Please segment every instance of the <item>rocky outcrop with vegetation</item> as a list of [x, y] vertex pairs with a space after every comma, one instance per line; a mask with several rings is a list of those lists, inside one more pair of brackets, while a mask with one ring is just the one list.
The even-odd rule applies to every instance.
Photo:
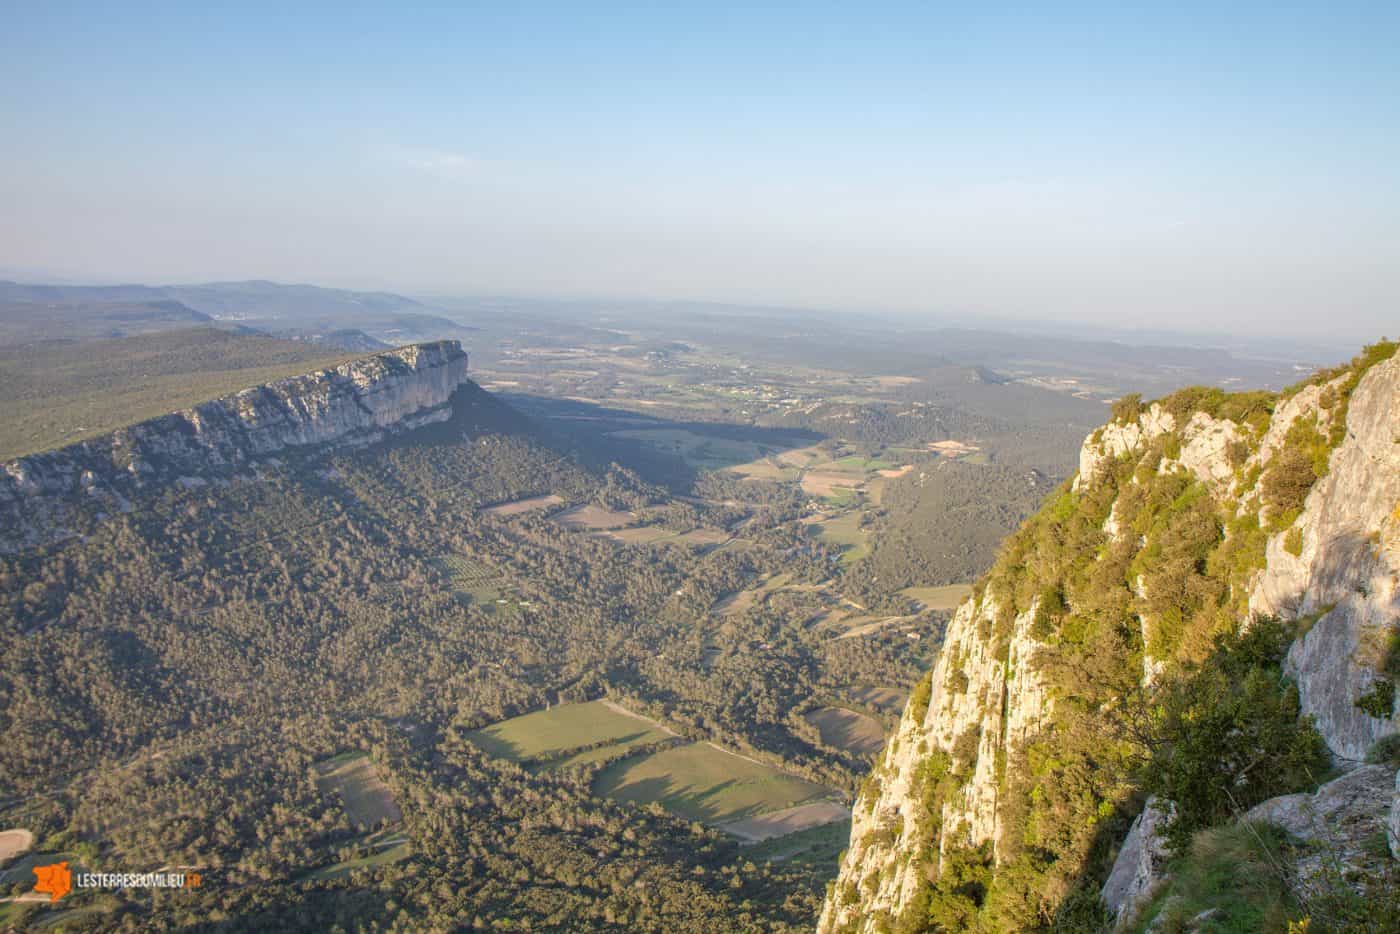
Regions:
[[[821, 931], [1020, 930], [1055, 925], [1084, 930], [1176, 917], [1202, 901], [1190, 869], [1264, 850], [1281, 888], [1258, 892], [1257, 905], [1279, 902], [1278, 918], [1341, 917], [1336, 898], [1323, 907], [1307, 856], [1326, 844], [1347, 851], [1328, 865], [1375, 866], [1348, 853], [1364, 845], [1384, 853], [1395, 785], [1393, 757], [1360, 766], [1398, 733], [1394, 688], [1400, 669], [1400, 365], [1395, 343], [1381, 342], [1351, 362], [1280, 394], [1190, 388], [1146, 406], [1136, 396], [1119, 400], [1111, 421], [1084, 442], [1078, 475], [1003, 545], [998, 561], [951, 622], [938, 664], [918, 689], [856, 802], [850, 845], [821, 916]], [[1299, 814], [1334, 805], [1353, 818], [1346, 836], [1330, 842], [1301, 839]], [[1376, 880], [1340, 871], [1331, 891], [1358, 891]], [[1265, 831], [1230, 831], [1248, 811]], [[1240, 902], [1200, 907], [1204, 911], [1248, 913]], [[1162, 880], [1175, 866], [1184, 889], [1170, 893]]]
[[71, 501], [82, 501], [108, 511], [121, 511], [134, 491], [175, 483], [197, 484], [256, 460], [312, 446], [363, 446], [400, 432], [449, 418], [451, 396], [466, 380], [468, 356], [454, 340], [401, 347], [328, 369], [255, 387], [59, 449], [21, 458], [0, 467], [0, 550], [8, 551], [70, 536]]

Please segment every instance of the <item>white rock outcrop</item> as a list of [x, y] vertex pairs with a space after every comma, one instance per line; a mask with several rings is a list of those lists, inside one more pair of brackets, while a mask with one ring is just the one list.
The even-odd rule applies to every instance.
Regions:
[[468, 356], [456, 341], [437, 341], [384, 352], [328, 369], [272, 382], [59, 449], [24, 457], [0, 467], [0, 551], [11, 551], [64, 536], [65, 500], [78, 493], [119, 503], [134, 490], [182, 482], [187, 486], [209, 472], [226, 471], [281, 452], [314, 446], [363, 446], [402, 431], [450, 418], [450, 397], [467, 379]]
[[1387, 826], [1388, 841], [1393, 858], [1400, 860], [1400, 770], [1397, 770], [1395, 778], [1395, 784]]
[[1128, 918], [1144, 899], [1164, 877], [1168, 854], [1162, 831], [1172, 814], [1171, 808], [1165, 808], [1154, 798], [1150, 798], [1131, 826], [1102, 890], [1103, 901], [1119, 921]]
[[1321, 785], [1316, 792], [1280, 796], [1264, 802], [1246, 812], [1242, 820], [1274, 824], [1285, 830], [1291, 838], [1310, 845], [1297, 856], [1291, 868], [1299, 884], [1305, 888], [1323, 872], [1364, 873], [1373, 870], [1377, 855], [1366, 843], [1383, 831], [1391, 814], [1391, 801], [1396, 775], [1392, 766], [1364, 765], [1355, 768], [1338, 778]]
[[1175, 429], [1175, 418], [1155, 402], [1142, 413], [1137, 421], [1128, 423], [1110, 422], [1085, 441], [1081, 448], [1078, 471], [1073, 483], [1073, 490], [1078, 491], [1094, 480], [1105, 466], [1120, 457], [1139, 449], [1148, 442]]
[[[1332, 454], [1327, 474], [1316, 482], [1294, 527], [1301, 532], [1301, 553], [1295, 556], [1286, 548], [1286, 534], [1275, 535], [1267, 545], [1267, 566], [1250, 595], [1251, 611], [1290, 617], [1319, 615], [1307, 633], [1294, 642], [1287, 659], [1288, 670], [1298, 681], [1303, 711], [1312, 716], [1332, 751], [1342, 759], [1361, 760], [1375, 741], [1400, 729], [1393, 711], [1388, 719], [1374, 718], [1354, 705], [1379, 677], [1378, 669], [1400, 639], [1400, 359], [1399, 355], [1370, 369], [1350, 396], [1345, 437]], [[1275, 417], [1275, 424], [1290, 424], [1300, 413], [1295, 396]]]
[[[923, 868], [913, 856], [929, 841], [919, 839], [919, 825], [928, 821], [916, 791], [921, 767], [931, 751], [939, 750], [952, 757], [954, 769], [967, 767], [960, 757], [975, 748], [971, 772], [961, 791], [943, 804], [937, 820], [945, 830], [940, 844], [976, 845], [1000, 842], [997, 763], [1001, 754], [1039, 732], [1048, 704], [1047, 688], [1031, 660], [1038, 645], [1029, 632], [1036, 606], [1014, 618], [1004, 660], [996, 656], [997, 645], [984, 636], [995, 626], [999, 608], [993, 598], [965, 601], [949, 624], [944, 645], [933, 671], [927, 710], [908, 707], [876, 768], [879, 784], [874, 796], [858, 799], [852, 817], [851, 843], [843, 860], [836, 896], [827, 900], [817, 930], [878, 930], [877, 919], [897, 919], [921, 886]], [[857, 903], [842, 902], [841, 885], [854, 884], [862, 897]]]

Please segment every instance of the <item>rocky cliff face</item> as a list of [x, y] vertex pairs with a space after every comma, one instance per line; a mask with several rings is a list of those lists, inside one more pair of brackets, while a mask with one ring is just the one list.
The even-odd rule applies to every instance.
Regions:
[[[1125, 762], [1133, 738], [1102, 728], [1127, 695], [1150, 692], [1162, 673], [1203, 655], [1211, 634], [1264, 613], [1301, 621], [1287, 660], [1302, 706], [1339, 762], [1359, 760], [1376, 740], [1399, 730], [1387, 679], [1400, 654], [1400, 356], [1321, 379], [1287, 399], [1182, 395], [1119, 417], [1085, 441], [1074, 483], [1009, 543], [997, 567], [955, 614], [937, 665], [912, 700], [855, 805], [850, 844], [821, 916], [819, 931], [1012, 929], [1046, 922], [1075, 886], [1096, 875], [1112, 908], [1124, 907], [1156, 882], [1164, 858], [1157, 830], [1171, 804], [1151, 806], [1136, 822], [1110, 874], [1093, 827], [1137, 800]], [[1371, 810], [1390, 822], [1394, 780], [1369, 772], [1347, 789], [1378, 790]], [[1300, 473], [1312, 483], [1301, 508], [1286, 508], [1290, 478]], [[1102, 618], [1122, 630], [1121, 620], [1141, 630], [1119, 640], [1093, 635]], [[1036, 544], [1071, 556], [1061, 567], [1041, 554]], [[1204, 543], [1183, 558], [1173, 551], [1183, 540]], [[1320, 476], [1313, 481], [1299, 448], [1305, 444]], [[1376, 698], [1367, 711], [1356, 702], [1370, 694]]]
[[468, 357], [456, 341], [442, 341], [399, 348], [336, 367], [263, 385], [66, 447], [18, 459], [0, 469], [0, 550], [11, 551], [65, 537], [76, 504], [120, 511], [134, 492], [176, 482], [199, 483], [211, 473], [227, 472], [259, 459], [313, 446], [361, 446], [450, 416], [449, 398], [466, 379]]
[[[1292, 528], [1298, 531], [1291, 550], [1287, 535], [1273, 536], [1267, 545], [1267, 564], [1250, 597], [1250, 608], [1256, 612], [1287, 616], [1317, 616], [1315, 624], [1291, 646], [1288, 665], [1298, 680], [1304, 713], [1315, 717], [1320, 731], [1338, 757], [1358, 761], [1378, 739], [1397, 730], [1394, 718], [1377, 719], [1356, 706], [1355, 699], [1373, 689], [1391, 652], [1400, 620], [1400, 358], [1373, 368], [1353, 393], [1347, 413], [1345, 437], [1331, 456], [1329, 469], [1310, 492], [1303, 512]], [[1317, 398], [1296, 398], [1291, 411], [1281, 413], [1265, 440], [1265, 450], [1278, 448], [1283, 418], [1299, 418]]]

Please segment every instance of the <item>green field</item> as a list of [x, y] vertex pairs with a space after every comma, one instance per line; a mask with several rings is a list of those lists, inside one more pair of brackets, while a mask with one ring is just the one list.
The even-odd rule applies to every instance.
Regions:
[[[621, 713], [600, 700], [579, 704], [567, 704], [513, 718], [467, 734], [469, 740], [488, 754], [513, 761], [532, 760], [547, 760], [552, 767], [604, 760], [621, 755], [632, 746], [663, 741], [672, 736], [642, 719]], [[559, 759], [560, 754], [599, 743], [605, 745]]]
[[819, 523], [821, 539], [826, 542], [846, 547], [841, 557], [844, 563], [852, 563], [866, 556], [869, 552], [866, 533], [861, 529], [861, 512], [852, 511]]
[[0, 462], [79, 441], [277, 379], [306, 373], [365, 356], [340, 352], [318, 345], [202, 328], [197, 328], [112, 340], [83, 342], [53, 341], [0, 350]]
[[786, 466], [776, 462], [771, 458], [764, 458], [748, 463], [733, 465], [730, 469], [747, 477], [778, 482], [788, 482], [797, 480], [800, 476], [800, 470], [792, 466]]
[[841, 855], [850, 842], [850, 820], [834, 822], [758, 843], [747, 850], [745, 854], [747, 859], [775, 862], [790, 861], [795, 864], [818, 866], [826, 868], [825, 876], [834, 876], [838, 869]]
[[729, 533], [713, 529], [696, 529], [680, 532], [656, 526], [643, 526], [639, 527], [610, 531], [605, 534], [609, 537], [628, 544], [677, 544], [700, 547], [718, 546], [730, 540]]
[[728, 753], [707, 743], [693, 743], [638, 758], [626, 758], [603, 769], [594, 786], [597, 793], [623, 801], [639, 803], [658, 802], [680, 816], [713, 824], [731, 821], [789, 807], [829, 795], [831, 790], [784, 773], [778, 769]]
[[775, 768], [724, 751], [707, 743], [688, 743], [629, 757], [628, 751], [640, 745], [680, 739], [656, 725], [627, 714], [601, 700], [578, 704], [566, 704], [507, 720], [466, 734], [468, 739], [488, 754], [513, 761], [541, 763], [547, 768], [613, 760], [598, 773], [593, 789], [598, 795], [635, 803], [658, 802], [680, 816], [713, 824], [759, 815], [830, 796], [830, 789], [793, 777]]
[[852, 469], [862, 471], [872, 471], [884, 469], [891, 469], [899, 465], [879, 457], [869, 458], [858, 455], [850, 455], [838, 459], [832, 462], [830, 466], [824, 469]]
[[837, 487], [829, 494], [823, 497], [824, 502], [832, 506], [841, 507], [857, 505], [860, 501], [860, 494], [855, 490]]
[[367, 855], [351, 859], [317, 870], [306, 877], [317, 880], [325, 880], [341, 878], [350, 874], [357, 870], [386, 865], [403, 860], [411, 855], [411, 846], [407, 841], [396, 837], [381, 841], [382, 845], [378, 846]]

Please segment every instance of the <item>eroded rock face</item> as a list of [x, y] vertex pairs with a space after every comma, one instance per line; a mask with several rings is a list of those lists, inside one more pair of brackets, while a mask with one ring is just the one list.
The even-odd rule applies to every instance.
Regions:
[[1155, 438], [1174, 430], [1176, 419], [1159, 405], [1155, 403], [1142, 413], [1138, 421], [1125, 424], [1111, 422], [1102, 427], [1081, 446], [1078, 472], [1073, 483], [1073, 489], [1077, 491], [1092, 482], [1104, 465], [1125, 454], [1137, 450]]
[[[1361, 760], [1375, 741], [1398, 730], [1395, 716], [1377, 719], [1354, 705], [1371, 687], [1400, 630], [1400, 442], [1400, 356], [1371, 368], [1353, 392], [1348, 410], [1346, 435], [1331, 457], [1328, 473], [1315, 484], [1294, 527], [1301, 532], [1301, 553], [1295, 556], [1286, 548], [1286, 534], [1275, 535], [1267, 545], [1267, 566], [1251, 594], [1250, 607], [1253, 612], [1291, 617], [1319, 615], [1309, 631], [1292, 645], [1287, 661], [1289, 673], [1297, 679], [1304, 713], [1312, 715], [1333, 753], [1347, 760]], [[1275, 420], [1298, 414], [1295, 396]]]
[[[1029, 633], [1036, 606], [1015, 617], [1004, 661], [995, 655], [996, 647], [986, 636], [999, 614], [996, 602], [989, 597], [965, 601], [949, 624], [944, 645], [933, 672], [927, 710], [907, 708], [876, 769], [879, 782], [872, 794], [859, 798], [854, 809], [850, 846], [843, 860], [834, 898], [828, 898], [817, 930], [825, 932], [853, 929], [872, 932], [903, 915], [921, 886], [925, 869], [914, 856], [929, 842], [920, 833], [933, 820], [945, 828], [939, 847], [999, 844], [1002, 829], [997, 812], [997, 761], [1005, 748], [1016, 747], [1038, 732], [1049, 705], [1046, 684], [1030, 661], [1039, 644]], [[931, 752], [942, 751], [956, 768], [968, 765], [960, 760], [972, 749], [976, 758], [959, 793], [945, 801], [938, 816], [924, 814], [919, 787], [921, 771]], [[842, 900], [842, 886], [855, 886], [859, 901]]]
[[1163, 878], [1168, 855], [1163, 833], [1166, 822], [1170, 819], [1171, 811], [1153, 798], [1146, 803], [1143, 811], [1133, 822], [1102, 890], [1103, 901], [1120, 921], [1130, 916], [1139, 906], [1141, 902]]
[[449, 398], [466, 379], [468, 358], [457, 341], [440, 341], [395, 349], [336, 367], [263, 385], [56, 450], [21, 458], [0, 469], [0, 550], [8, 551], [64, 537], [64, 499], [80, 495], [112, 503], [116, 512], [131, 491], [185, 480], [198, 482], [204, 473], [231, 469], [280, 452], [315, 445], [364, 446], [394, 434], [450, 417]]
[[1166, 459], [1159, 469], [1165, 473], [1175, 463], [1188, 470], [1217, 494], [1227, 489], [1234, 483], [1235, 473], [1229, 454], [1230, 448], [1243, 438], [1239, 426], [1227, 419], [1216, 419], [1202, 412], [1196, 412], [1182, 429], [1183, 442], [1174, 463]]
[[1279, 825], [1293, 838], [1305, 844], [1292, 867], [1299, 885], [1305, 889], [1322, 872], [1341, 870], [1344, 876], [1353, 873], [1366, 873], [1376, 869], [1375, 860], [1386, 858], [1383, 852], [1378, 856], [1366, 843], [1387, 826], [1395, 784], [1395, 771], [1389, 766], [1367, 765], [1358, 767], [1339, 778], [1322, 785], [1316, 792], [1282, 796], [1268, 800], [1246, 812], [1242, 819]]

